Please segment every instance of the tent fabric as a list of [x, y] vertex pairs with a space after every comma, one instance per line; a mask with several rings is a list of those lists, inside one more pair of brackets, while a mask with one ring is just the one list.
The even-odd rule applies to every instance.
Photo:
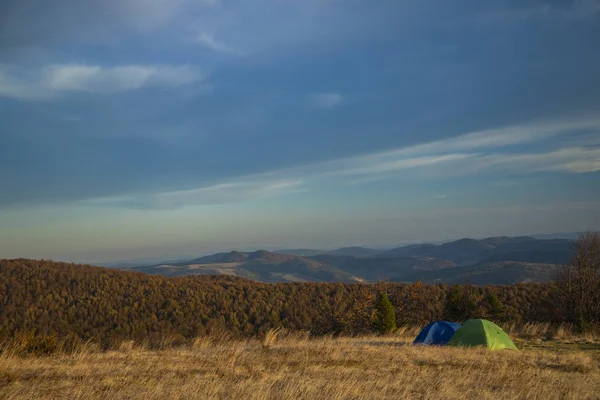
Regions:
[[413, 344], [434, 345], [445, 345], [461, 326], [461, 324], [445, 321], [434, 321], [425, 327], [414, 340]]
[[448, 342], [447, 345], [452, 346], [484, 346], [491, 350], [509, 349], [514, 350], [518, 350], [508, 335], [497, 325], [489, 321], [481, 319], [472, 319], [463, 323], [461, 327], [456, 332]]

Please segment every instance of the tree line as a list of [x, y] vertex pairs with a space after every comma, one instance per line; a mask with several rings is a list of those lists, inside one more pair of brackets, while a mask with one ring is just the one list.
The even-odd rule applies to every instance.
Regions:
[[[354, 335], [370, 332], [378, 326], [422, 325], [437, 319], [460, 321], [471, 318], [485, 318], [499, 322], [535, 322], [570, 323], [581, 327], [600, 322], [600, 278], [600, 249], [597, 235], [580, 240], [577, 254], [571, 267], [565, 269], [554, 284], [527, 284], [496, 286], [401, 284], [382, 282], [374, 284], [308, 283], [265, 284], [230, 276], [191, 276], [180, 278], [169, 278], [119, 270], [43, 260], [0, 260], [0, 339], [9, 339], [22, 332], [45, 336], [71, 336], [107, 345], [114, 341], [148, 339], [153, 340], [168, 336], [187, 338], [224, 332], [235, 337], [261, 336], [271, 328], [310, 331], [313, 335], [332, 334]], [[395, 313], [390, 318], [389, 305]]]

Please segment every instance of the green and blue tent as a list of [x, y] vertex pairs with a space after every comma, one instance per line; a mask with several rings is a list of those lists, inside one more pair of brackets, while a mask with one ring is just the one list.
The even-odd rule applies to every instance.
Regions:
[[459, 323], [444, 321], [434, 321], [427, 325], [419, 334], [415, 339], [413, 343], [415, 345], [445, 345], [461, 326]]
[[450, 346], [463, 346], [468, 347], [483, 346], [491, 350], [498, 350], [505, 349], [518, 350], [508, 335], [497, 325], [490, 321], [481, 319], [472, 319], [464, 322], [460, 328], [454, 334], [446, 344]]

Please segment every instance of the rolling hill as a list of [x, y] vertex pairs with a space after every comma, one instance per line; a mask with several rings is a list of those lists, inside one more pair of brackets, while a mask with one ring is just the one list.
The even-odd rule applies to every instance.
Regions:
[[283, 249], [281, 250], [276, 250], [275, 252], [283, 254], [286, 254], [300, 256], [311, 256], [320, 255], [328, 252], [326, 250], [308, 249]]
[[522, 262], [512, 262], [503, 262], [489, 263], [485, 262], [471, 266], [450, 268], [441, 270], [431, 271], [418, 271], [390, 280], [396, 282], [413, 282], [422, 279], [424, 283], [435, 284], [439, 283], [450, 284], [464, 284], [468, 283], [476, 285], [485, 285], [489, 284], [500, 285], [506, 285], [522, 283], [543, 283], [552, 281], [556, 274], [559, 266], [555, 264], [549, 264]]
[[273, 252], [262, 250], [251, 252], [234, 251], [206, 256], [179, 263], [164, 263], [152, 266], [134, 267], [134, 271], [169, 276], [200, 275], [232, 275], [264, 282], [374, 282], [382, 280], [401, 282], [413, 282], [421, 279], [429, 283], [508, 284], [526, 282], [547, 282], [552, 280], [558, 265], [569, 263], [573, 253], [573, 241], [564, 239], [537, 239], [530, 237], [493, 237], [479, 240], [467, 238], [441, 244], [427, 244], [411, 245], [383, 251], [361, 247], [348, 247], [330, 251], [302, 249]]
[[278, 253], [294, 255], [308, 257], [322, 255], [347, 256], [356, 257], [373, 257], [382, 254], [380, 250], [373, 249], [357, 246], [353, 246], [349, 247], [345, 247], [332, 250], [301, 249], [288, 249], [275, 251]]
[[187, 263], [171, 264], [164, 264], [132, 268], [133, 271], [169, 276], [202, 275], [232, 275], [265, 282], [302, 282], [306, 281], [327, 282], [333, 281], [346, 282], [358, 282], [363, 281], [338, 268], [334, 264], [308, 258], [262, 250], [249, 253], [234, 252], [222, 253], [194, 259]]

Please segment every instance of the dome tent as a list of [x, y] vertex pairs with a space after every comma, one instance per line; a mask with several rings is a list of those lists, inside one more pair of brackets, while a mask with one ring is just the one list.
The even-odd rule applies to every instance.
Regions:
[[427, 325], [414, 340], [413, 344], [432, 345], [445, 345], [461, 326], [459, 323], [444, 321], [434, 321]]
[[509, 349], [514, 350], [518, 350], [508, 335], [497, 325], [489, 321], [481, 319], [472, 319], [464, 322], [448, 342], [447, 345], [452, 346], [484, 346], [491, 350]]

